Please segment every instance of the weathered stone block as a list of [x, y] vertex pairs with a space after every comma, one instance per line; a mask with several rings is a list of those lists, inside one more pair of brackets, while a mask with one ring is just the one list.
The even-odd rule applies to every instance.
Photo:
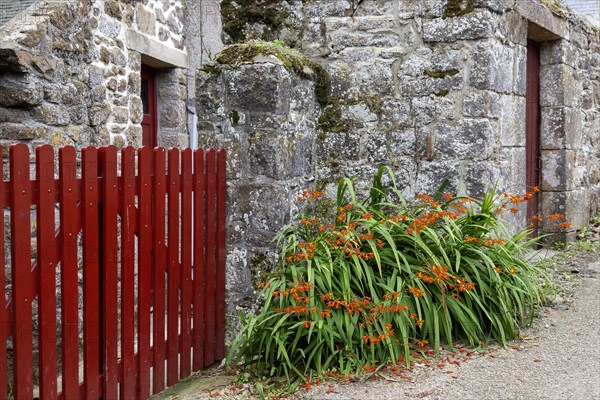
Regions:
[[246, 222], [248, 229], [275, 233], [281, 229], [284, 224], [288, 222], [289, 218], [292, 195], [289, 188], [276, 182], [260, 184], [247, 182], [249, 183], [240, 183], [231, 187], [229, 192], [232, 199], [232, 209], [237, 217]]
[[460, 170], [461, 168], [458, 162], [454, 161], [424, 161], [420, 163], [417, 176], [416, 183], [415, 193], [421, 193], [433, 195], [437, 191], [444, 180], [448, 179], [450, 182], [446, 190], [448, 192], [458, 193], [460, 181]]
[[576, 150], [580, 149], [582, 145], [582, 137], [581, 133], [583, 127], [582, 114], [580, 110], [568, 107], [554, 107], [550, 108], [543, 108], [541, 114], [541, 130], [540, 134], [541, 144], [541, 149], [546, 150], [571, 149]]
[[463, 159], [480, 160], [489, 159], [493, 153], [493, 147], [494, 139], [490, 124], [488, 120], [472, 119], [464, 119], [455, 126], [440, 123], [435, 132], [434, 142], [435, 156], [441, 159], [446, 160], [452, 159], [459, 160]]
[[65, 106], [59, 105], [45, 104], [32, 109], [31, 116], [36, 120], [44, 124], [56, 126], [67, 126], [70, 122], [70, 117]]
[[170, 101], [168, 102], [164, 102], [161, 106], [161, 112], [159, 116], [159, 123], [161, 127], [168, 128], [181, 128], [185, 126], [184, 114], [184, 110], [182, 106], [179, 102], [174, 102]]
[[463, 115], [466, 117], [476, 117], [499, 118], [501, 114], [501, 108], [500, 97], [497, 93], [490, 91], [484, 91], [470, 90], [465, 95], [463, 102]]
[[90, 107], [88, 112], [89, 118], [89, 124], [92, 126], [97, 126], [103, 124], [107, 120], [110, 113], [110, 108], [106, 105], [101, 106], [96, 106]]
[[[543, 232], [556, 232], [564, 234], [566, 232], [573, 231], [589, 224], [590, 214], [588, 207], [582, 206], [589, 204], [590, 198], [589, 194], [587, 190], [572, 190], [574, 191], [554, 192], [542, 192], [541, 199], [541, 214], [545, 217], [556, 213], [565, 215], [565, 220], [560, 220], [552, 221], [545, 218], [541, 225]], [[559, 228], [558, 223], [566, 221], [571, 222], [572, 227], [568, 229]]]
[[500, 142], [502, 146], [525, 146], [525, 135], [526, 129], [525, 125], [526, 121], [526, 105], [524, 97], [516, 96], [501, 96], [500, 101], [500, 105], [501, 109], [499, 123], [500, 121]]
[[414, 128], [406, 128], [399, 130], [388, 133], [389, 137], [390, 156], [393, 161], [401, 157], [414, 157], [416, 148], [416, 136]]
[[12, 108], [0, 108], [0, 122], [22, 123], [28, 118], [29, 114], [26, 109]]
[[139, 4], [137, 8], [136, 20], [138, 29], [142, 32], [151, 35], [155, 35], [156, 27], [156, 16], [142, 4]]
[[513, 88], [514, 54], [510, 47], [495, 42], [487, 41], [478, 43], [473, 49], [471, 71], [471, 85], [476, 88], [492, 90], [501, 93], [511, 93]]
[[283, 66], [267, 63], [246, 64], [238, 70], [231, 72], [229, 83], [226, 88], [227, 93], [226, 95], [229, 99], [232, 106], [255, 111], [262, 112], [285, 113], [289, 105], [287, 95], [290, 89], [291, 83], [290, 75]]
[[16, 141], [25, 140], [29, 140], [37, 138], [44, 137], [47, 132], [47, 128], [43, 127], [17, 124], [0, 124], [0, 139]]
[[558, 191], [573, 190], [578, 184], [578, 180], [576, 168], [576, 152], [572, 150], [543, 150], [541, 153], [541, 187], [543, 191]]
[[6, 74], [0, 77], [0, 106], [7, 107], [32, 107], [42, 103], [44, 96], [43, 88], [42, 84], [36, 81], [32, 80], [30, 76], [24, 75]]
[[304, 15], [308, 18], [317, 18], [336, 17], [340, 17], [347, 16], [348, 12], [351, 11], [351, 5], [348, 1], [344, 0], [331, 0], [333, 1], [317, 2], [309, 2], [305, 4], [304, 9]]
[[459, 17], [443, 19], [436, 19], [429, 21], [423, 22], [423, 40], [426, 42], [454, 42], [458, 40], [472, 40], [492, 37], [494, 33], [494, 19], [489, 11], [485, 10]]
[[564, 39], [560, 39], [543, 43], [540, 48], [540, 65], [565, 64], [569, 65], [572, 67], [576, 68], [579, 62], [579, 53], [573, 44]]
[[477, 161], [466, 164], [465, 168], [464, 181], [467, 195], [473, 197], [478, 198], [482, 198], [485, 193], [492, 188], [495, 183], [505, 179], [502, 172], [497, 162], [487, 161]]
[[573, 68], [562, 64], [556, 64], [554, 65], [546, 65], [540, 67], [540, 85], [543, 89], [540, 93], [540, 104], [542, 107], [565, 106], [573, 106], [577, 94], [574, 79], [574, 73]]

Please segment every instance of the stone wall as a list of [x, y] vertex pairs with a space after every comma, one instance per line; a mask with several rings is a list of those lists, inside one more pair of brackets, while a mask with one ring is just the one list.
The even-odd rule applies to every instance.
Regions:
[[[71, 144], [77, 146], [108, 144], [142, 146], [142, 102], [140, 96], [140, 68], [145, 63], [157, 70], [158, 145], [183, 147], [189, 145], [188, 116], [194, 112], [193, 91], [194, 74], [207, 50], [203, 44], [203, 36], [218, 52], [220, 43], [201, 29], [202, 17], [209, 27], [218, 11], [212, 0], [185, 3], [180, 0], [70, 0], [38, 2], [0, 28], [0, 144], [7, 146], [16, 141], [23, 141], [35, 146], [44, 142], [59, 146]], [[192, 82], [192, 95], [188, 97], [188, 82]]]
[[[366, 0], [278, 1], [264, 8], [256, 1], [223, 1], [223, 25], [228, 43], [253, 39], [281, 40], [302, 52], [329, 73], [331, 88], [325, 99], [309, 91], [313, 82], [295, 77], [275, 59], [262, 57], [229, 67], [218, 63], [197, 79], [200, 143], [223, 145], [229, 152], [230, 184], [229, 269], [230, 312], [233, 316], [235, 305], [250, 307], [254, 290], [252, 278], [274, 258], [268, 245], [275, 232], [291, 220], [294, 210], [293, 197], [306, 186], [333, 192], [340, 176], [358, 176], [358, 182], [367, 181], [382, 163], [392, 166], [408, 197], [435, 190], [445, 177], [452, 180], [452, 189], [459, 194], [479, 195], [496, 181], [500, 190], [525, 193], [525, 183], [525, 109], [527, 38], [541, 42], [542, 127], [541, 132], [541, 211], [545, 214], [566, 213], [574, 228], [559, 234], [553, 226], [541, 227], [557, 239], [569, 239], [596, 212], [600, 190], [598, 137], [600, 130], [600, 47], [599, 32], [565, 8], [549, 7], [537, 0]], [[513, 219], [516, 226], [525, 224], [525, 207]]]

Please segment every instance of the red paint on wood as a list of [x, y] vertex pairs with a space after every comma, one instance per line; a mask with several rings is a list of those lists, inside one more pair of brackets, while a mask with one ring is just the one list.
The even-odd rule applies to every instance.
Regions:
[[78, 185], [76, 173], [76, 153], [74, 148], [70, 146], [59, 149], [60, 216], [61, 276], [61, 327], [62, 381], [62, 396], [66, 399], [76, 398], [79, 393], [79, 354], [78, 331], [78, 249], [77, 236], [80, 229], [80, 225], [77, 217], [79, 212], [77, 207], [78, 199]]
[[180, 281], [179, 272], [180, 268], [179, 263], [179, 185], [180, 181], [179, 168], [179, 149], [171, 148], [168, 152], [168, 244], [167, 252], [168, 256], [168, 299], [167, 322], [167, 340], [168, 344], [167, 365], [167, 385], [174, 385], [178, 380], [178, 363], [179, 345], [178, 341], [179, 329], [179, 291]]
[[216, 209], [215, 205], [216, 197], [215, 150], [209, 149], [206, 153], [206, 222], [205, 254], [206, 260], [205, 265], [205, 329], [204, 364], [209, 365], [215, 361], [215, 350], [216, 328], [215, 324], [216, 302], [216, 275], [215, 243], [216, 237]]
[[[527, 49], [527, 68], [526, 91], [526, 185], [528, 191], [532, 191], [533, 187], [539, 186], [540, 176], [540, 109], [539, 86], [539, 44], [529, 39]], [[528, 220], [537, 215], [539, 200], [538, 193], [534, 193], [533, 198], [527, 202], [527, 216]], [[537, 235], [537, 225], [533, 234]]]
[[139, 178], [138, 201], [138, 263], [138, 333], [137, 398], [145, 399], [150, 396], [150, 368], [152, 364], [150, 348], [150, 320], [151, 292], [152, 238], [152, 206], [151, 151], [149, 147], [138, 148], [138, 170]]
[[[5, 273], [5, 246], [3, 245], [0, 248], [0, 393], [8, 393], [7, 359], [7, 348], [6, 348], [8, 332], [8, 323], [5, 311], [5, 304], [6, 300], [5, 293], [6, 278]], [[3, 178], [3, 163], [0, 163], [0, 211], [0, 241], [4, 242], [5, 238], [4, 231], [4, 207], [8, 204], [4, 201], [5, 189], [5, 184]], [[2, 154], [2, 146], [0, 146], [0, 154]]]
[[134, 308], [135, 300], [135, 222], [134, 223], [136, 182], [135, 175], [135, 153], [133, 148], [129, 146], [122, 149], [121, 154], [121, 166], [122, 186], [120, 214], [121, 218], [121, 352], [122, 370], [120, 393], [122, 399], [131, 399], [135, 397], [136, 389], [135, 365], [134, 358], [135, 324]]
[[56, 297], [55, 276], [56, 254], [55, 228], [54, 183], [54, 152], [52, 146], [44, 145], [36, 148], [37, 202], [36, 206], [37, 222], [37, 259], [39, 274], [38, 314], [39, 330], [39, 375], [40, 379], [39, 386], [40, 395], [45, 399], [55, 399], [57, 395], [57, 385], [56, 328]]
[[226, 275], [225, 270], [226, 246], [226, 152], [222, 149], [217, 150], [217, 196], [216, 201], [217, 205], [216, 222], [217, 233], [216, 244], [216, 333], [215, 338], [216, 342], [215, 349], [215, 359], [223, 359], [225, 356], [225, 279]]
[[154, 195], [153, 216], [153, 232], [154, 254], [152, 267], [153, 271], [154, 296], [153, 303], [153, 393], [157, 393], [163, 390], [165, 386], [165, 304], [166, 300], [165, 281], [166, 264], [167, 260], [166, 256], [165, 233], [165, 196], [167, 185], [167, 181], [165, 173], [165, 162], [166, 156], [164, 148], [155, 148], [153, 154], [153, 167], [154, 171], [153, 188]]
[[194, 372], [200, 369], [204, 366], [204, 314], [205, 309], [204, 298], [204, 281], [205, 277], [204, 250], [204, 240], [205, 234], [204, 230], [205, 222], [204, 204], [205, 180], [204, 157], [204, 150], [200, 149], [194, 151], [194, 181], [193, 185], [194, 195], [194, 238], [193, 249], [194, 253], [193, 284], [193, 365]]
[[182, 151], [181, 174], [181, 221], [182, 225], [181, 232], [181, 334], [182, 341], [181, 342], [180, 377], [183, 379], [190, 375], [191, 371], [191, 348], [192, 344], [191, 327], [191, 314], [192, 292], [191, 270], [192, 256], [192, 182], [192, 152], [189, 148]]
[[11, 239], [11, 276], [13, 308], [14, 312], [13, 319], [14, 323], [13, 334], [14, 367], [14, 394], [17, 399], [27, 399], [33, 397], [32, 354], [32, 303], [33, 299], [28, 288], [32, 279], [31, 266], [31, 238], [30, 205], [28, 200], [31, 195], [29, 153], [28, 147], [24, 144], [17, 144], [10, 147], [10, 165]]
[[82, 150], [82, 201], [83, 259], [83, 344], [85, 397], [90, 398], [98, 398], [101, 394], [101, 388], [99, 382], [101, 364], [99, 340], [100, 340], [99, 289], [100, 276], [99, 271], [99, 254], [98, 203], [99, 195], [97, 173], [97, 148], [87, 147]]
[[103, 357], [103, 390], [106, 398], [116, 398], [118, 394], [118, 382], [119, 378], [118, 361], [118, 291], [117, 222], [117, 212], [119, 195], [117, 183], [117, 151], [115, 146], [102, 147], [99, 152], [100, 170], [102, 177], [102, 193], [101, 220], [102, 246], [101, 250], [102, 258], [101, 271], [102, 281], [102, 335]]

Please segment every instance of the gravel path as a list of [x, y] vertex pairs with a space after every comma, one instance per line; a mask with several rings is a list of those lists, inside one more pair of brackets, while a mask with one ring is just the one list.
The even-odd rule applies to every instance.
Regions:
[[[504, 399], [573, 399], [577, 400], [600, 399], [600, 263], [597, 256], [578, 260], [576, 265], [569, 261], [563, 267], [563, 275], [566, 279], [559, 301], [551, 306], [544, 308], [541, 314], [523, 334], [525, 340], [512, 343], [508, 348], [490, 348], [483, 354], [474, 353], [468, 360], [462, 359], [470, 351], [458, 352], [452, 360], [461, 359], [460, 365], [446, 363], [441, 367], [417, 366], [402, 378], [388, 372], [376, 375], [376, 379], [348, 384], [329, 382], [314, 387], [309, 391], [295, 394], [295, 398], [315, 400], [335, 399], [342, 400], [358, 399], [362, 400], [409, 399]], [[179, 391], [176, 386], [159, 397], [167, 399], [206, 399], [210, 398], [253, 399], [259, 397], [248, 383], [233, 391], [227, 388], [232, 378], [217, 374], [210, 378], [201, 378], [182, 384], [185, 389]], [[216, 378], [221, 382], [206, 382]]]

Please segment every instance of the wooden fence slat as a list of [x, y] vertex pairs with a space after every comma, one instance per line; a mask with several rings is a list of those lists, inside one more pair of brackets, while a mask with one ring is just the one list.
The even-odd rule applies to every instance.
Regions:
[[193, 279], [193, 366], [194, 371], [200, 370], [204, 365], [204, 274], [204, 222], [205, 180], [204, 157], [204, 150], [198, 149], [194, 151], [194, 181], [193, 185], [194, 197], [194, 239], [193, 250], [194, 254]]
[[152, 211], [151, 150], [148, 146], [138, 149], [138, 172], [139, 178], [138, 201], [138, 300], [138, 333], [137, 398], [145, 399], [150, 396], [150, 368], [151, 364], [150, 341], [150, 320], [151, 270], [152, 232], [151, 228], [152, 220]]
[[165, 231], [165, 198], [167, 183], [165, 172], [166, 160], [165, 148], [155, 148], [153, 154], [154, 162], [153, 167], [154, 171], [153, 190], [154, 194], [153, 217], [153, 232], [154, 254], [152, 266], [154, 288], [153, 305], [153, 345], [154, 349], [153, 354], [153, 393], [158, 393], [164, 389], [165, 381], [165, 288], [166, 254]]
[[99, 286], [100, 279], [99, 270], [99, 260], [98, 207], [97, 151], [94, 147], [82, 148], [82, 202], [83, 258], [83, 311], [84, 319], [83, 324], [84, 386], [85, 398], [98, 398], [101, 394], [99, 380], [101, 364], [100, 354]]
[[191, 347], [192, 343], [191, 332], [191, 312], [192, 290], [191, 272], [192, 230], [192, 152], [189, 148], [182, 151], [181, 176], [181, 221], [182, 225], [181, 234], [181, 325], [182, 351], [180, 365], [180, 378], [185, 378], [189, 376], [191, 372]]
[[135, 228], [134, 222], [135, 210], [135, 188], [136, 184], [135, 173], [135, 153], [133, 148], [129, 146], [122, 149], [121, 154], [122, 167], [121, 172], [122, 179], [121, 230], [121, 344], [122, 378], [120, 387], [121, 399], [131, 399], [135, 397], [136, 390], [135, 381], [135, 361], [134, 357], [135, 325], [134, 307], [135, 303], [135, 246], [134, 242]]
[[168, 351], [167, 358], [167, 385], [170, 386], [178, 382], [179, 326], [179, 225], [179, 184], [180, 180], [179, 169], [179, 149], [171, 148], [168, 152], [168, 244], [167, 252], [168, 256], [168, 291], [167, 332]]
[[38, 311], [39, 341], [39, 374], [40, 378], [39, 387], [40, 395], [45, 399], [55, 399], [57, 395], [57, 368], [56, 345], [56, 284], [55, 269], [56, 259], [55, 224], [54, 179], [54, 152], [52, 146], [44, 145], [36, 148], [37, 202], [36, 206], [37, 222], [37, 261], [39, 273]]
[[206, 151], [206, 201], [206, 222], [205, 255], [206, 259], [205, 266], [205, 328], [204, 365], [211, 365], [215, 360], [215, 340], [216, 328], [215, 323], [216, 301], [215, 286], [216, 282], [215, 265], [216, 213], [215, 201], [216, 189], [215, 160], [215, 152], [213, 148]]
[[219, 360], [225, 358], [225, 315], [226, 311], [225, 298], [225, 279], [226, 275], [225, 268], [226, 244], [226, 152], [222, 149], [217, 150], [217, 196], [216, 200], [217, 204], [216, 223], [217, 230], [216, 255], [216, 331], [215, 339], [216, 341], [215, 354], [215, 358]]
[[59, 149], [60, 215], [61, 249], [61, 316], [62, 394], [64, 399], [77, 398], [79, 393], [79, 362], [78, 321], [78, 243], [77, 238], [80, 227], [77, 218], [78, 187], [76, 172], [76, 153], [74, 148], [70, 146]]
[[105, 398], [116, 398], [118, 394], [119, 371], [118, 362], [118, 287], [117, 275], [118, 273], [117, 240], [118, 183], [117, 178], [117, 151], [115, 146], [110, 146], [99, 149], [99, 157], [102, 179], [102, 205], [101, 209], [102, 223], [101, 227], [102, 239], [101, 260], [102, 288], [102, 311], [103, 381], [103, 390]]
[[31, 281], [31, 239], [30, 206], [30, 179], [29, 148], [24, 144], [11, 145], [10, 152], [10, 164], [11, 236], [11, 276], [13, 308], [13, 352], [19, 356], [14, 357], [14, 392], [15, 398], [33, 398], [32, 356], [32, 297], [27, 295], [27, 288]]
[[[8, 322], [5, 316], [6, 299], [5, 294], [6, 277], [5, 274], [5, 246], [3, 245], [0, 248], [0, 393], [8, 393], [7, 354], [7, 350]], [[0, 163], [0, 240], [4, 243], [5, 238], [4, 217], [4, 208], [5, 204], [4, 199], [5, 191], [3, 163]], [[2, 154], [2, 146], [0, 146], [0, 154]]]

